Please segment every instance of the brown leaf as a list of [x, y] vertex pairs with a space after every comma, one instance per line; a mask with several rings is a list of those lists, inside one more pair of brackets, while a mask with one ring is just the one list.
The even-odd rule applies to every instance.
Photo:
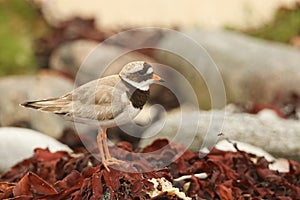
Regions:
[[0, 199], [5, 199], [10, 197], [11, 195], [12, 197], [13, 192], [13, 188], [14, 188], [16, 184], [15, 183], [1, 182], [0, 183]]
[[96, 173], [95, 172], [92, 176], [92, 185], [93, 197], [92, 195], [91, 200], [96, 200], [100, 198], [103, 194], [103, 182], [102, 184], [103, 171], [100, 172]]
[[16, 196], [27, 195], [32, 197], [37, 196], [41, 196], [51, 194], [57, 194], [57, 192], [54, 187], [53, 187], [46, 182], [46, 181], [42, 179], [37, 175], [31, 172], [30, 172], [20, 180], [13, 190], [13, 194]]
[[220, 198], [220, 199], [225, 200], [234, 200], [233, 196], [232, 195], [232, 189], [227, 187], [223, 185], [218, 185], [216, 188], [216, 192]]
[[39, 161], [47, 161], [58, 160], [64, 158], [70, 158], [70, 154], [69, 156], [68, 152], [60, 151], [58, 151], [54, 153], [50, 152], [49, 149], [45, 149], [37, 148], [35, 149], [35, 153], [34, 157]]

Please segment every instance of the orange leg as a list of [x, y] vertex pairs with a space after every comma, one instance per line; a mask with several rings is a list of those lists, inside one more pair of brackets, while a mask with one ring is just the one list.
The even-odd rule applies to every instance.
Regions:
[[107, 143], [107, 137], [106, 130], [105, 128], [102, 132], [103, 143], [104, 151], [105, 155], [108, 160], [112, 160], [110, 159], [112, 158], [109, 152], [109, 149]]
[[111, 156], [109, 152], [109, 149], [107, 143], [107, 137], [106, 130], [105, 128], [102, 132], [103, 144], [104, 153], [106, 158], [106, 161], [105, 161], [107, 165], [114, 164], [118, 164], [124, 162], [122, 161], [112, 157]]
[[107, 165], [106, 159], [104, 153], [103, 148], [103, 132], [106, 132], [106, 130], [105, 128], [102, 132], [102, 133], [98, 133], [97, 138], [97, 142], [101, 158], [101, 160], [104, 166], [108, 172], [110, 171]]
[[116, 159], [110, 156], [109, 149], [107, 144], [107, 140], [106, 129], [103, 129], [101, 134], [99, 131], [97, 138], [97, 142], [99, 150], [100, 156], [101, 156], [101, 160], [105, 168], [108, 172], [110, 172], [110, 168], [109, 170], [108, 165], [117, 164], [122, 163], [123, 161]]

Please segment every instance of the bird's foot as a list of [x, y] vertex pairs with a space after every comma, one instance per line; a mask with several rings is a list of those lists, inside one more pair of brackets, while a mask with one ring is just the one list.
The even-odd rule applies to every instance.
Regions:
[[124, 163], [126, 161], [119, 160], [115, 158], [111, 157], [112, 158], [109, 158], [103, 161], [102, 162], [105, 168], [109, 173], [110, 171], [110, 169], [108, 167], [109, 165], [118, 164]]

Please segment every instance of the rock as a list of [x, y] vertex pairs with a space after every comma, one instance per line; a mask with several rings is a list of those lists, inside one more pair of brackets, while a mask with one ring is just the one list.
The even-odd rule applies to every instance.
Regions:
[[97, 47], [98, 43], [98, 42], [91, 40], [75, 40], [77, 41], [72, 41], [66, 42], [62, 44], [56, 49], [52, 53], [50, 58], [49, 63], [50, 68], [59, 71], [69, 74], [74, 77], [75, 77], [77, 72], [84, 60], [93, 49]]
[[[190, 29], [185, 29], [182, 33], [204, 47], [218, 67], [226, 87], [226, 93], [228, 101], [244, 104], [249, 101], [269, 103], [279, 94], [287, 94], [290, 92], [300, 93], [300, 73], [299, 69], [300, 57], [300, 50], [291, 46], [274, 42], [266, 41], [230, 31]], [[195, 73], [191, 65], [176, 55], [163, 51], [158, 51], [154, 58], [159, 61], [167, 64], [175, 68], [181, 72], [190, 80], [192, 85], [198, 85], [195, 90], [202, 92], [198, 97], [202, 107], [207, 108], [210, 102], [210, 97], [203, 80], [199, 78], [199, 75]], [[210, 69], [214, 67], [212, 63], [207, 61], [207, 55], [198, 51], [194, 51], [185, 41], [171, 35], [163, 38], [158, 46], [167, 48], [179, 52], [179, 56], [183, 56], [184, 59], [188, 57], [196, 63], [207, 71], [207, 78], [213, 82], [214, 78], [209, 76]], [[180, 87], [180, 82], [177, 86]]]
[[216, 144], [222, 137], [256, 146], [266, 151], [275, 156], [289, 158], [299, 160], [300, 152], [300, 144], [294, 141], [300, 141], [300, 123], [296, 120], [290, 120], [278, 118], [260, 118], [259, 115], [255, 115], [244, 113], [230, 113], [223, 110], [213, 110], [211, 111], [189, 112], [179, 112], [167, 115], [164, 119], [160, 120], [154, 124], [150, 128], [146, 130], [140, 142], [140, 146], [143, 147], [151, 143], [156, 138], [166, 138], [173, 142], [181, 143], [182, 144], [193, 151], [199, 151], [207, 147], [210, 148]]
[[92, 80], [105, 76], [118, 73], [124, 65], [132, 61], [141, 60], [150, 62], [154, 62], [154, 60], [140, 53], [136, 52], [129, 52], [129, 50], [116, 46], [100, 43], [90, 40], [77, 40], [75, 41], [67, 42], [63, 44], [57, 49], [52, 53], [50, 60], [50, 67], [56, 70], [65, 72], [76, 78], [76, 84], [81, 85]]
[[0, 172], [7, 170], [15, 164], [23, 160], [32, 156], [35, 148], [49, 148], [49, 150], [53, 152], [58, 151], [63, 151], [72, 152], [72, 150], [67, 146], [59, 142], [51, 137], [45, 135], [39, 132], [28, 129], [22, 128], [6, 127], [2, 127], [0, 130]]
[[33, 76], [13, 76], [2, 78], [0, 80], [0, 93], [2, 94], [2, 98], [0, 98], [0, 122], [1, 126], [24, 126], [32, 128], [53, 137], [59, 137], [65, 128], [71, 126], [71, 124], [60, 117], [53, 114], [37, 111], [19, 106], [18, 105], [27, 101], [60, 96], [72, 90], [73, 88], [73, 83], [69, 80], [55, 73], [40, 73], [39, 75]]

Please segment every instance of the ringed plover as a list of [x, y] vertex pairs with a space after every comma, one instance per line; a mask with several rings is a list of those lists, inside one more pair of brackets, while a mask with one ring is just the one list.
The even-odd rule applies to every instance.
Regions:
[[107, 141], [106, 129], [119, 125], [125, 124], [134, 118], [141, 110], [149, 97], [149, 86], [155, 82], [163, 81], [159, 76], [155, 74], [151, 65], [143, 61], [137, 61], [126, 64], [118, 75], [112, 75], [89, 82], [60, 97], [26, 102], [20, 106], [36, 109], [42, 111], [51, 112], [62, 116], [68, 120], [88, 124], [97, 125], [99, 128], [99, 132], [97, 138], [97, 142], [102, 162], [107, 171], [110, 171], [107, 165], [115, 164], [123, 162], [112, 157], [109, 152]]

